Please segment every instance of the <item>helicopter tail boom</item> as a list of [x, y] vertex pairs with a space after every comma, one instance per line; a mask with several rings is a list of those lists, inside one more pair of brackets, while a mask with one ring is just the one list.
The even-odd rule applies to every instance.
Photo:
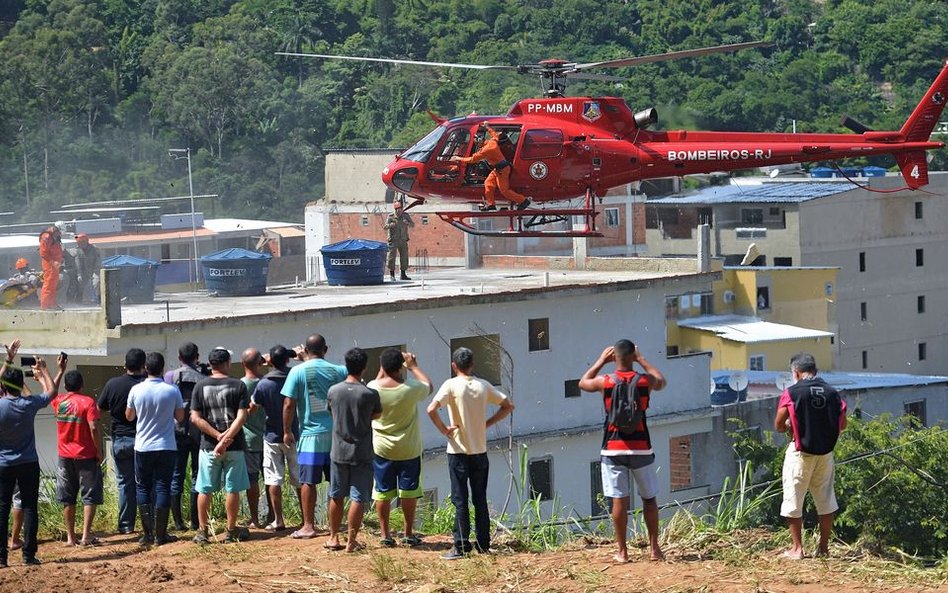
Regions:
[[948, 62], [946, 62], [938, 76], [930, 87], [900, 130], [900, 135], [907, 142], [928, 140], [935, 126], [938, 122], [948, 97]]

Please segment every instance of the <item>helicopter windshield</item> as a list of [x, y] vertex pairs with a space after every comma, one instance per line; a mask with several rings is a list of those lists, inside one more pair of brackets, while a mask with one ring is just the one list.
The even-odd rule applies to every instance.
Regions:
[[445, 132], [446, 128], [442, 125], [433, 130], [413, 146], [406, 150], [401, 156], [404, 159], [422, 163], [427, 162], [431, 155], [435, 147]]

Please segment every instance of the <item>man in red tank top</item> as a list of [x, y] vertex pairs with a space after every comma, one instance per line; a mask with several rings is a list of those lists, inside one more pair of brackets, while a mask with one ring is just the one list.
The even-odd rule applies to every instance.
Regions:
[[[636, 376], [634, 364], [638, 363], [642, 369], [636, 386], [644, 391], [640, 403], [643, 409], [647, 409], [650, 392], [663, 389], [667, 383], [662, 373], [648, 362], [631, 341], [623, 339], [606, 348], [595, 363], [588, 369], [579, 382], [579, 387], [584, 391], [601, 393], [607, 417], [601, 453], [601, 466], [604, 496], [612, 498], [612, 517], [618, 548], [615, 560], [623, 563], [628, 561], [626, 538], [632, 479], [634, 479], [643, 502], [643, 511], [650, 544], [650, 558], [657, 561], [664, 558], [658, 542], [658, 506], [656, 500], [658, 488], [654, 453], [652, 449], [645, 416], [632, 431], [623, 431], [608, 422], [613, 390], [618, 380], [630, 381]], [[603, 367], [610, 363], [615, 363], [615, 373], [608, 375], [598, 375]]]

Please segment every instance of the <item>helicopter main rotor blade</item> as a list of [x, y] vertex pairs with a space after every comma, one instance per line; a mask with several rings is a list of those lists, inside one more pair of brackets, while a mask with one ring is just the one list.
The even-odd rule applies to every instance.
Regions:
[[579, 72], [569, 72], [566, 76], [571, 79], [593, 80], [598, 81], [615, 82], [626, 81], [627, 78], [611, 75], [593, 73]]
[[716, 46], [657, 54], [582, 64], [576, 64], [574, 67], [576, 72], [588, 69], [597, 68], [607, 68], [633, 66], [663, 61], [674, 60], [711, 54], [731, 52], [740, 50], [775, 45], [770, 42], [760, 41], [750, 42]]
[[339, 59], [357, 61], [375, 62], [397, 64], [418, 65], [422, 66], [439, 67], [458, 68], [480, 70], [498, 70], [517, 71], [517, 66], [499, 65], [486, 65], [432, 62], [397, 59], [333, 55], [287, 52], [274, 52], [277, 55], [296, 57], [310, 57], [328, 59]]

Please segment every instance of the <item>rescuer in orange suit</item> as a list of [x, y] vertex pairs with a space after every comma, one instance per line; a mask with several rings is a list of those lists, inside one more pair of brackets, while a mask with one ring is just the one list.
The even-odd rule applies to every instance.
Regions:
[[509, 181], [511, 170], [511, 165], [504, 155], [501, 149], [501, 144], [509, 142], [509, 137], [504, 133], [499, 134], [486, 123], [482, 123], [478, 130], [478, 136], [485, 134], [490, 137], [471, 157], [452, 156], [450, 160], [464, 165], [486, 160], [492, 169], [484, 183], [485, 203], [480, 206], [481, 211], [496, 210], [495, 200], [498, 193], [515, 204], [518, 210], [526, 209], [531, 204], [531, 199], [511, 189]]
[[52, 309], [57, 308], [56, 300], [60, 270], [63, 259], [63, 252], [60, 229], [55, 226], [50, 226], [39, 235], [39, 250], [42, 263], [43, 275], [43, 283], [40, 296], [40, 309]]

